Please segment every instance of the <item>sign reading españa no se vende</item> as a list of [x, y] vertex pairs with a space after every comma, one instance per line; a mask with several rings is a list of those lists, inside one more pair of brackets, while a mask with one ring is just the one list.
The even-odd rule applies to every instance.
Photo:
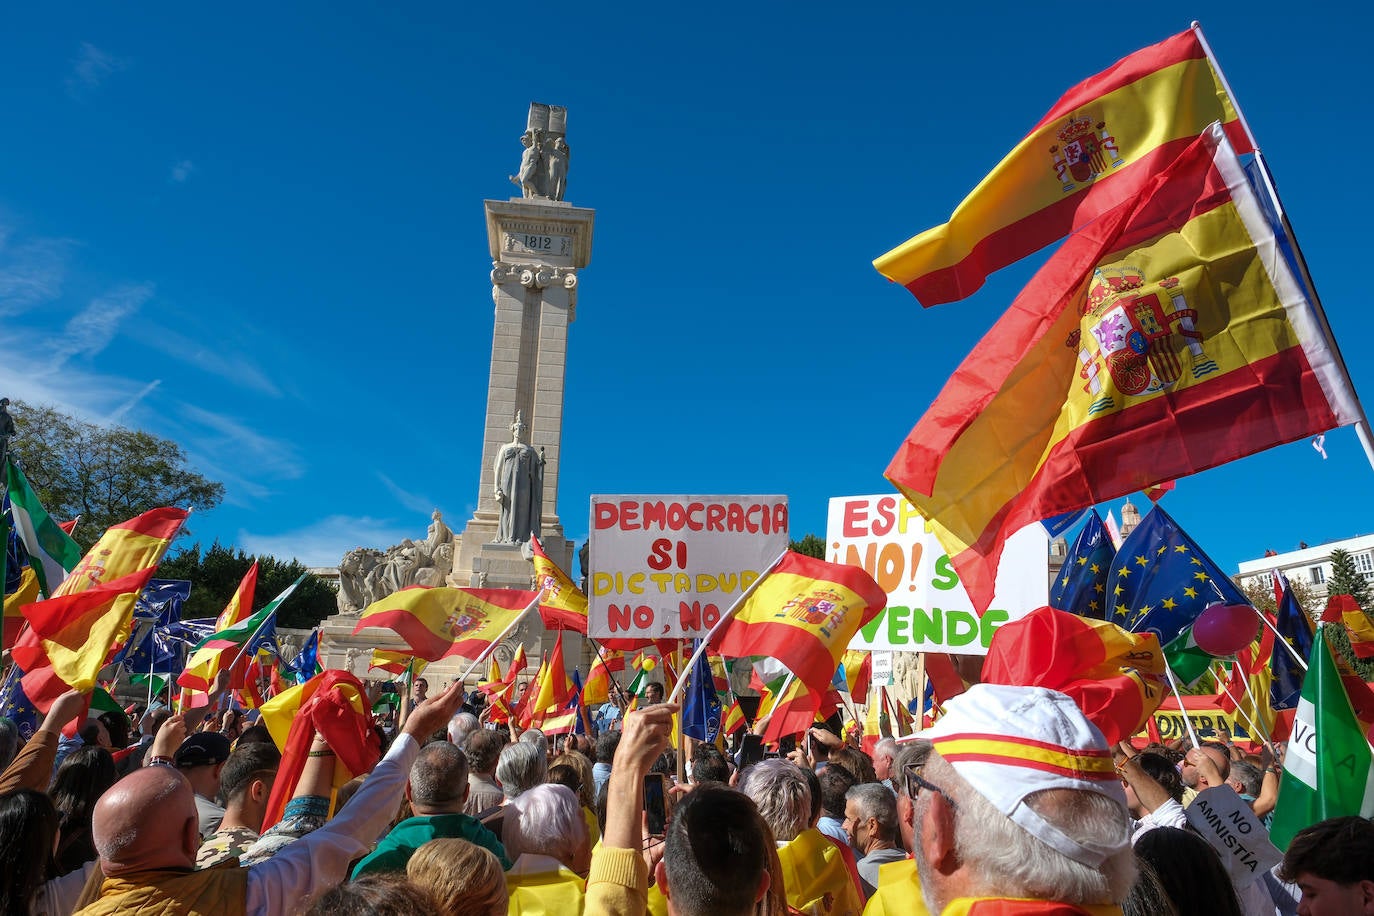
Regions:
[[788, 546], [788, 505], [786, 496], [656, 495], [592, 495], [591, 500], [589, 563], [589, 635], [594, 638], [688, 638], [704, 636], [720, 616]]
[[885, 612], [857, 633], [850, 648], [901, 651], [932, 651], [959, 654], [985, 654], [995, 629], [1048, 603], [1048, 536], [1040, 523], [1029, 524], [1008, 539], [1002, 555], [992, 603], [984, 614], [978, 615], [941, 544], [926, 528], [924, 516], [904, 498], [896, 494], [830, 498], [827, 527], [826, 560], [863, 567], [888, 595]]

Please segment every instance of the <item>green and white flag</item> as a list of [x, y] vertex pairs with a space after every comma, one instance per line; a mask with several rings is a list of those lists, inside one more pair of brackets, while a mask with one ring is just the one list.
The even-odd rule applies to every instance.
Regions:
[[29, 562], [38, 579], [40, 592], [48, 598], [82, 559], [82, 551], [75, 541], [50, 518], [20, 469], [11, 462], [7, 462], [7, 485], [12, 509], [12, 522], [29, 556]]
[[1194, 639], [1192, 626], [1187, 626], [1171, 641], [1163, 647], [1166, 662], [1180, 683], [1190, 687], [1199, 680], [1217, 658], [1199, 647]]
[[1374, 815], [1374, 753], [1355, 714], [1326, 641], [1324, 624], [1319, 626], [1313, 642], [1309, 663], [1284, 760], [1284, 770], [1270, 832], [1271, 841], [1285, 851], [1295, 835], [1304, 828], [1328, 818], [1353, 815], [1368, 817]]

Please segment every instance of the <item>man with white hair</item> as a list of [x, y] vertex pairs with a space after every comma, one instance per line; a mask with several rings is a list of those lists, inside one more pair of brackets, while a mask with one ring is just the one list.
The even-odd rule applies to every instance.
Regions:
[[458, 746], [462, 747], [468, 734], [476, 730], [480, 727], [479, 721], [475, 715], [469, 712], [459, 712], [448, 722], [447, 733], [449, 742]]
[[1130, 844], [1131, 823], [1110, 748], [1101, 733], [1067, 695], [1043, 688], [979, 684], [952, 700], [937, 725], [921, 735], [932, 743], [928, 761], [895, 776], [906, 780], [914, 800], [915, 855], [922, 894], [931, 915], [958, 916], [1115, 913], [1133, 883], [1136, 871]]
[[503, 841], [514, 863], [507, 871], [510, 912], [581, 913], [586, 879], [591, 863], [591, 839], [575, 793], [564, 785], [543, 784], [522, 793], [508, 804], [503, 819]]
[[875, 774], [880, 782], [895, 792], [897, 787], [893, 778], [893, 761], [899, 749], [897, 741], [891, 737], [884, 737], [875, 744], [872, 751], [872, 757]]

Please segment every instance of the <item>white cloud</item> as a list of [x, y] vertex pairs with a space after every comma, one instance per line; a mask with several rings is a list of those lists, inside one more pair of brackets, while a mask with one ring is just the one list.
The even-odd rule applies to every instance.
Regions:
[[169, 180], [173, 183], [184, 183], [197, 170], [192, 160], [184, 159], [174, 164], [171, 169]]
[[383, 473], [377, 471], [377, 476], [395, 499], [403, 506], [409, 510], [429, 516], [436, 505], [428, 496], [413, 493], [403, 489]]
[[337, 566], [345, 552], [361, 546], [384, 549], [398, 543], [405, 537], [417, 537], [417, 533], [387, 520], [339, 515], [333, 515], [301, 528], [276, 534], [257, 534], [240, 529], [236, 543], [246, 551], [255, 554], [266, 554], [285, 559], [295, 558], [307, 566]]
[[141, 337], [141, 341], [168, 356], [232, 383], [239, 387], [274, 397], [281, 397], [281, 391], [274, 380], [248, 357], [228, 350], [229, 343], [222, 336], [216, 340], [214, 346], [165, 327], [155, 327]]
[[241, 457], [243, 466], [251, 466], [262, 475], [277, 479], [298, 479], [304, 474], [305, 466], [294, 443], [267, 436], [228, 415], [214, 412], [191, 404], [181, 403], [179, 407], [183, 417], [203, 429], [190, 432], [188, 448], [204, 454], [235, 454]]
[[151, 298], [155, 289], [151, 283], [122, 286], [92, 300], [83, 310], [68, 321], [63, 332], [57, 340], [49, 357], [50, 371], [56, 371], [62, 368], [74, 356], [94, 356], [106, 348], [113, 339], [122, 321]]
[[132, 397], [120, 404], [104, 421], [104, 425], [116, 425], [122, 422], [123, 418], [146, 397], [161, 385], [161, 379], [156, 379], [146, 385]]
[[73, 98], [81, 98], [85, 93], [98, 89], [108, 77], [127, 68], [130, 61], [115, 56], [88, 42], [81, 42], [78, 57], [72, 60], [72, 70], [66, 80], [67, 93]]
[[0, 316], [16, 315], [41, 304], [55, 300], [60, 296], [66, 273], [66, 261], [72, 244], [69, 240], [40, 238], [12, 244], [5, 228], [0, 226]]

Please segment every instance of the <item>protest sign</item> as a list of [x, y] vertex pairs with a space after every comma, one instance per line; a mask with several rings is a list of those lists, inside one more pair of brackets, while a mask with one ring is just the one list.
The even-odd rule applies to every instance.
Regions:
[[[1244, 717], [1234, 712], [1227, 711], [1221, 704], [1222, 695], [1191, 695], [1183, 697], [1187, 718], [1200, 738], [1228, 738], [1236, 743], [1256, 747], [1262, 745], [1263, 737], [1251, 734]], [[1188, 740], [1189, 736], [1177, 699], [1168, 695], [1152, 717], [1160, 741]]]
[[985, 654], [995, 629], [1005, 623], [1048, 603], [1048, 537], [1040, 523], [1029, 525], [1008, 539], [1001, 561], [993, 602], [981, 617], [975, 610], [943, 548], [933, 534], [926, 532], [925, 519], [905, 498], [895, 495], [837, 497], [830, 499], [826, 540], [828, 561], [863, 567], [889, 596], [886, 610], [857, 634], [850, 647], [899, 651], [933, 651], [958, 654]]
[[702, 636], [788, 546], [788, 509], [786, 496], [592, 495], [591, 500], [589, 603], [589, 635], [595, 638], [670, 638]]
[[872, 651], [872, 667], [871, 686], [895, 686], [894, 671], [894, 663], [893, 654], [888, 651]]
[[1227, 784], [1206, 789], [1198, 795], [1186, 810], [1187, 822], [1216, 850], [1237, 888], [1245, 888], [1271, 869], [1282, 859], [1282, 854], [1269, 839], [1269, 835], [1248, 804]]

